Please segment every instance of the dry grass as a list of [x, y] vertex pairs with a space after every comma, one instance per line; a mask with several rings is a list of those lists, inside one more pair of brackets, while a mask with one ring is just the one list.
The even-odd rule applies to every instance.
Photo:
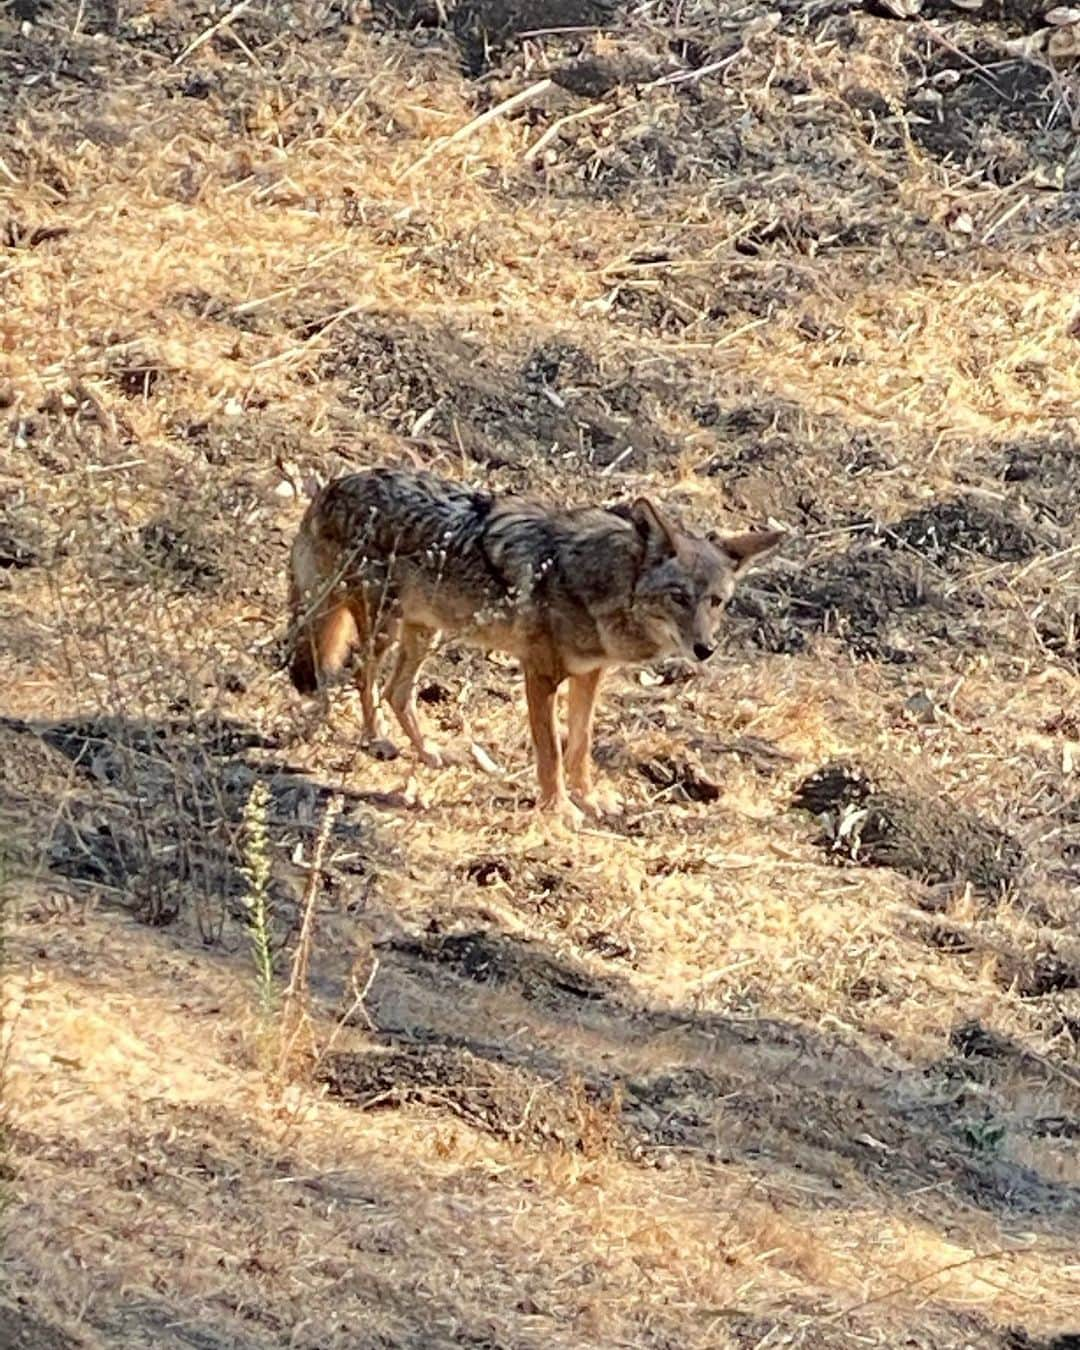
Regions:
[[[293, 34], [262, 0], [182, 56], [226, 10], [162, 0], [108, 16], [64, 2], [0, 27], [0, 394], [3, 398], [0, 806], [21, 877], [8, 912], [4, 1039], [14, 1190], [3, 1257], [20, 1344], [219, 1347], [968, 1345], [1064, 1347], [1080, 1325], [1078, 1115], [1078, 567], [1077, 76], [1008, 57], [1024, 6], [919, 25], [813, 6], [641, 4], [604, 30], [512, 39], [474, 80], [447, 28], [408, 33], [387, 16], [305, 5]], [[432, 662], [427, 717], [445, 740], [483, 746], [501, 772], [374, 761], [357, 749], [351, 694], [318, 717], [300, 707], [278, 668], [284, 561], [304, 481], [405, 451], [442, 471], [567, 499], [655, 491], [701, 522], [783, 521], [799, 538], [733, 617], [730, 655], [712, 669], [615, 678], [598, 727], [602, 770], [627, 802], [613, 825], [568, 835], [534, 817], [522, 696], [507, 665], [464, 655]], [[1024, 866], [1005, 896], [888, 869], [840, 867], [790, 800], [810, 771], [836, 758], [999, 825], [1024, 846]], [[244, 903], [245, 805], [258, 784], [266, 797], [272, 948], [285, 1011], [270, 1055]], [[1026, 553], [904, 530], [913, 511], [960, 501], [1031, 533]], [[553, 75], [521, 108], [449, 139], [490, 107]], [[361, 1101], [338, 1099], [322, 1080], [348, 1057]], [[694, 773], [720, 789], [713, 801], [687, 799]]]

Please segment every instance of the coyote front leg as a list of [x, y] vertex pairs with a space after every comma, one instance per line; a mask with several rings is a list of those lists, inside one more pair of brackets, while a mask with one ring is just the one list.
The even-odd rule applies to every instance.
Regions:
[[595, 710], [603, 670], [598, 668], [583, 674], [571, 676], [569, 683], [565, 756], [566, 776], [570, 789], [584, 806], [591, 810], [597, 810], [592, 779], [592, 735]]
[[376, 683], [385, 656], [395, 638], [397, 625], [388, 616], [376, 614], [373, 621], [369, 602], [363, 597], [353, 597], [349, 606], [356, 626], [359, 651], [355, 682], [360, 698], [365, 738], [374, 743], [386, 735], [379, 714]]
[[558, 812], [572, 819], [581, 820], [581, 813], [567, 797], [563, 773], [562, 750], [556, 726], [556, 698], [560, 680], [525, 669], [526, 694], [540, 790], [538, 805], [542, 810]]

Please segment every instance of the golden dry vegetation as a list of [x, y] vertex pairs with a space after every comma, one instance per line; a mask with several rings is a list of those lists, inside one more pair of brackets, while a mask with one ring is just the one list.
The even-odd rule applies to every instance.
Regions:
[[[6, 893], [4, 1038], [7, 1205], [0, 1338], [17, 1347], [843, 1347], [868, 1345], [1066, 1350], [1080, 1333], [1080, 906], [1080, 440], [1080, 92], [1068, 23], [1047, 26], [1036, 3], [882, 5], [574, 0], [211, 5], [210, 0], [15, 0], [0, 15], [1, 765]], [[691, 523], [783, 523], [793, 541], [738, 597], [724, 655], [694, 673], [677, 663], [612, 679], [597, 735], [601, 774], [624, 810], [575, 835], [536, 817], [521, 690], [508, 664], [448, 649], [424, 674], [424, 714], [441, 737], [483, 760], [436, 772], [361, 751], [349, 692], [312, 712], [281, 673], [284, 559], [311, 481], [389, 456], [494, 486], [583, 502], [653, 492]], [[261, 986], [252, 952], [251, 893], [264, 892], [274, 977]]]

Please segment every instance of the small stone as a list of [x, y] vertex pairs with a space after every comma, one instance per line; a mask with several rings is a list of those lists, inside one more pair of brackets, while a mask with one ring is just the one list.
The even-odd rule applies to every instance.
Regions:
[[937, 707], [932, 698], [926, 690], [922, 690], [913, 695], [906, 700], [904, 706], [905, 711], [914, 719], [926, 723], [934, 723], [937, 719]]

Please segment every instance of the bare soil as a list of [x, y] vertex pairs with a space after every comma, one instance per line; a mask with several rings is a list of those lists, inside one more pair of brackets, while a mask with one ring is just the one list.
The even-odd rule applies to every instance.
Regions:
[[[4, 889], [2, 1345], [77, 1348], [779, 1347], [1070, 1350], [1080, 1338], [1080, 942], [1080, 66], [1049, 54], [1040, 3], [890, 4], [478, 0], [220, 4], [14, 0], [0, 16], [0, 884]], [[792, 538], [738, 593], [715, 661], [615, 674], [599, 717], [597, 773], [622, 803], [606, 821], [573, 834], [537, 817], [520, 681], [508, 662], [449, 647], [423, 673], [422, 714], [456, 761], [438, 772], [360, 746], [352, 691], [305, 706], [284, 676], [284, 571], [290, 540], [315, 482], [387, 459], [561, 502], [621, 502], [647, 492], [699, 527], [786, 526]], [[259, 979], [251, 896], [264, 897], [270, 984]]]

